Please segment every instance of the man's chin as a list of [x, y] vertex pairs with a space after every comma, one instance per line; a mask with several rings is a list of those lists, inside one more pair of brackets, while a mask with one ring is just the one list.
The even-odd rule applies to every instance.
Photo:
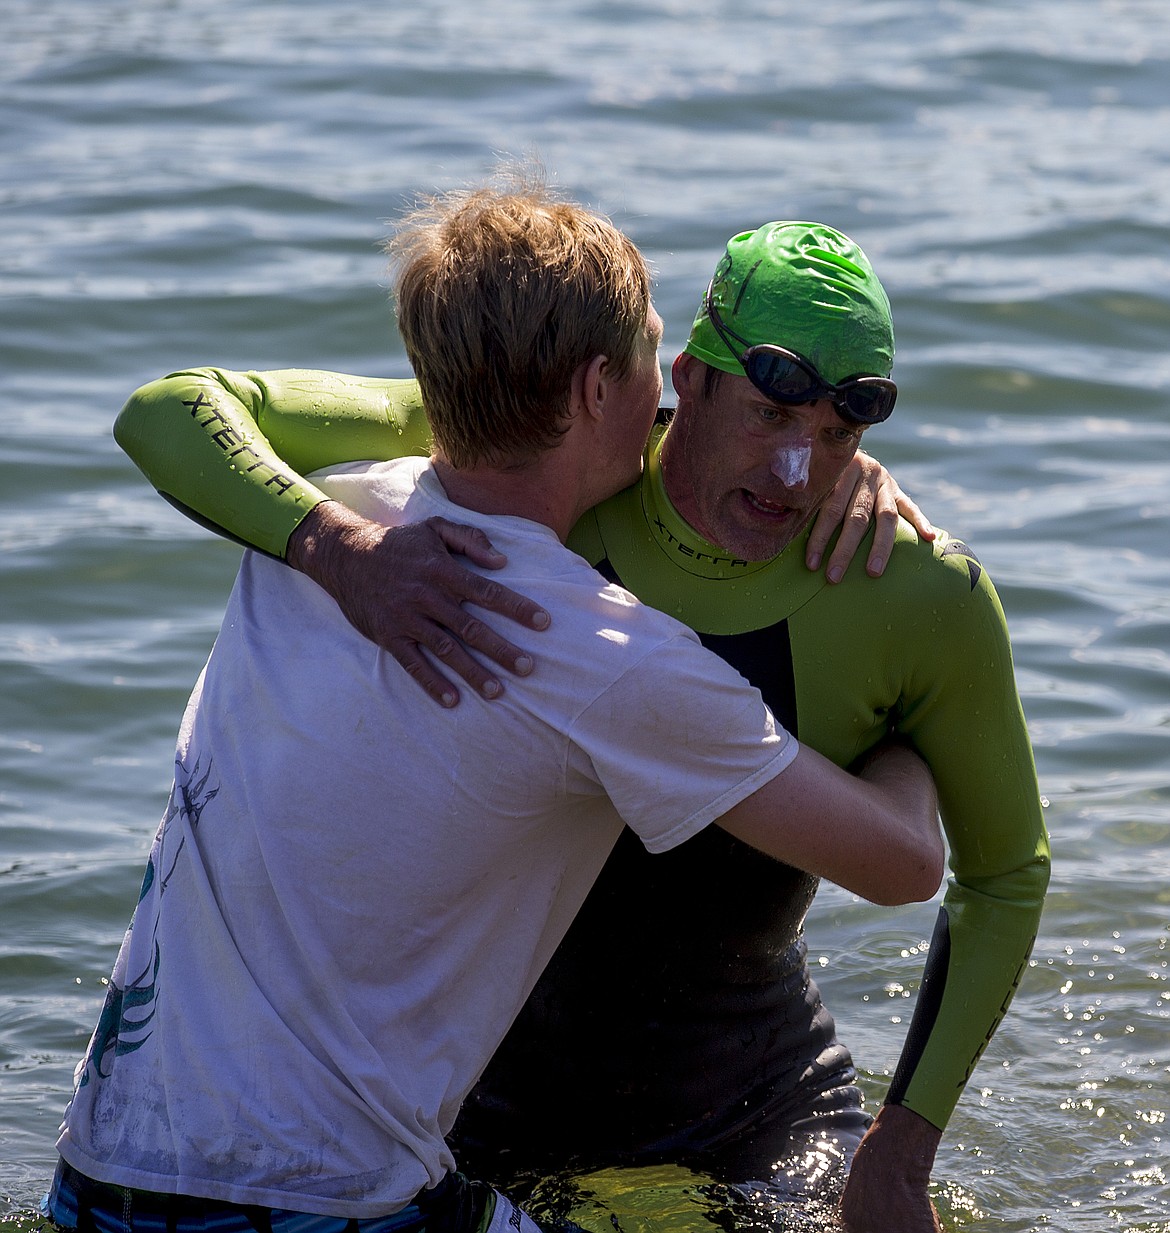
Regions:
[[780, 554], [801, 534], [812, 516], [807, 511], [767, 500], [743, 489], [737, 525], [727, 530], [726, 538], [733, 541], [719, 545], [743, 559], [757, 561], [767, 560]]

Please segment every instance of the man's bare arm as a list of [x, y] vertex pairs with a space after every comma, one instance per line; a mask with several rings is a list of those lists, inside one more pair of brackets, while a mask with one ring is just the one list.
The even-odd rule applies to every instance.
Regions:
[[872, 754], [857, 775], [848, 774], [803, 744], [792, 764], [716, 821], [719, 825], [743, 841], [781, 861], [827, 879], [875, 903], [890, 905], [929, 899], [939, 888], [943, 872], [944, 854], [934, 782], [924, 762], [904, 743], [887, 743]]

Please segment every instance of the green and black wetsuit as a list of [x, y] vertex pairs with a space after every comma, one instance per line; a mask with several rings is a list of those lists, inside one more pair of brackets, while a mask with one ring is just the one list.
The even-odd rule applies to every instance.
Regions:
[[[931, 546], [903, 525], [883, 577], [871, 580], [857, 561], [836, 587], [805, 567], [803, 538], [768, 562], [738, 561], [697, 536], [669, 506], [658, 465], [661, 429], [650, 445], [643, 479], [589, 513], [574, 531], [570, 546], [643, 600], [681, 619], [759, 687], [781, 722], [838, 765], [849, 766], [892, 729], [908, 738], [928, 762], [937, 782], [952, 871], [912, 1022], [889, 1094], [941, 1129], [1013, 996], [1035, 936], [1048, 876], [1048, 845], [1003, 614], [990, 578], [968, 547], [943, 533]], [[620, 843], [566, 940], [467, 1106], [454, 1137], [495, 1178], [577, 1162], [588, 1165], [692, 1158], [725, 1176], [752, 1177], [784, 1151], [794, 1126], [818, 1111], [856, 1119], [851, 1064], [809, 977], [801, 932], [816, 880], [769, 860], [715, 828], [670, 855], [647, 857], [635, 843]], [[162, 493], [211, 527], [279, 556], [292, 530], [322, 494], [296, 474], [339, 461], [425, 451], [427, 438], [415, 384], [303, 371], [245, 374], [208, 369], [168, 377], [137, 392], [118, 419], [117, 438]]]

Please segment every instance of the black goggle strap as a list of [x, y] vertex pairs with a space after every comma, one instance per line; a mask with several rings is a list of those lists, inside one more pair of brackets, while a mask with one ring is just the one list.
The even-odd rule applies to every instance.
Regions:
[[[704, 306], [709, 320], [726, 347], [737, 358], [747, 375], [747, 369], [746, 356], [752, 345], [735, 333], [723, 323], [714, 304], [713, 295], [714, 277], [709, 283], [705, 296]], [[737, 349], [732, 343], [738, 343], [742, 351], [737, 354]]]
[[[721, 319], [713, 303], [713, 280], [708, 286], [705, 298], [705, 307], [709, 320], [729, 351], [736, 355], [735, 342], [744, 349], [736, 356], [744, 372], [760, 391], [777, 400], [797, 402], [810, 401], [817, 396], [836, 397], [839, 388], [826, 381], [811, 363], [798, 354], [776, 345], [753, 345], [730, 329]], [[798, 372], [805, 380], [799, 388], [783, 389]], [[783, 372], [777, 372], [777, 361], [786, 366]]]

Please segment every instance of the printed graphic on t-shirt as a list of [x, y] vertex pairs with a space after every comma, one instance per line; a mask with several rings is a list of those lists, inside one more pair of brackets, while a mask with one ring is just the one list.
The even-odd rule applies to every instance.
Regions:
[[[204, 771], [197, 760], [190, 769], [178, 759], [172, 792], [149, 857], [138, 901], [110, 980], [106, 997], [78, 1084], [82, 1088], [92, 1080], [107, 1077], [114, 1058], [138, 1050], [149, 1041], [159, 987], [161, 952], [157, 939], [158, 906], [176, 870], [186, 841], [187, 825], [194, 831], [207, 804], [219, 793], [218, 785], [213, 786], [211, 763]], [[130, 971], [131, 957], [135, 950], [130, 944], [130, 936], [144, 911], [144, 903], [149, 899], [154, 908], [151, 917], [151, 944], [145, 961], [139, 961], [137, 971]], [[188, 823], [176, 828], [175, 821]]]

